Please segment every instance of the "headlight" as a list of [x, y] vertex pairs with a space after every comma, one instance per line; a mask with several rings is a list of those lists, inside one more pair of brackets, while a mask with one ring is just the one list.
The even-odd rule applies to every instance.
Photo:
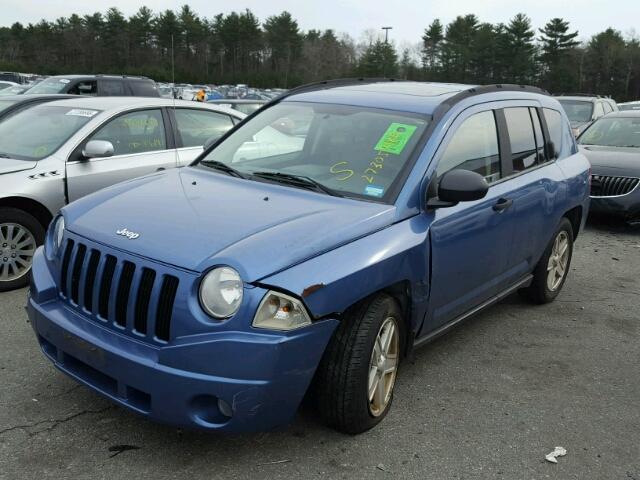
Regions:
[[253, 327], [277, 330], [293, 330], [310, 324], [311, 320], [307, 313], [305, 308], [301, 302], [290, 296], [278, 292], [270, 291], [266, 295], [262, 301], [254, 318], [253, 323]]
[[209, 272], [201, 282], [199, 295], [201, 304], [205, 311], [212, 316], [219, 319], [229, 318], [236, 313], [240, 306], [243, 296], [243, 283], [239, 274], [232, 267], [218, 267]]
[[49, 248], [47, 253], [48, 257], [52, 258], [57, 255], [62, 244], [63, 236], [65, 227], [65, 223], [63, 215], [59, 215], [53, 222], [50, 228], [49, 234], [49, 238], [47, 242], [45, 242], [45, 248], [48, 244]]

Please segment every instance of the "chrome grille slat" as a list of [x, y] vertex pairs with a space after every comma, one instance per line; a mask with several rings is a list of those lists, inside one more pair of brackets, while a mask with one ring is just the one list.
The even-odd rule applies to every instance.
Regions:
[[592, 184], [591, 197], [611, 197], [627, 195], [635, 190], [640, 182], [640, 179], [632, 177], [623, 177], [599, 175], [594, 174], [591, 176]]

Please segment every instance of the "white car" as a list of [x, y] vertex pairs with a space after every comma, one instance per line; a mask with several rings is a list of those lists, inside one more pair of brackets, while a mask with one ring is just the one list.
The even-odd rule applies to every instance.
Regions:
[[65, 204], [116, 183], [166, 169], [188, 165], [203, 151], [203, 145], [213, 138], [218, 138], [246, 116], [235, 110], [209, 104], [147, 97], [80, 97], [72, 99], [58, 100], [26, 108], [0, 121], [0, 292], [26, 285], [35, 248], [43, 243], [45, 229], [51, 219]]

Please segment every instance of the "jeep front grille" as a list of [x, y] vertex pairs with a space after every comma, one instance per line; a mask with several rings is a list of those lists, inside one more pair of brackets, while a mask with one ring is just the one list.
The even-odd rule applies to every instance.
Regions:
[[640, 182], [640, 179], [631, 177], [604, 176], [602, 175], [591, 175], [591, 197], [610, 197], [626, 195], [632, 192], [637, 187]]
[[179, 283], [178, 277], [167, 274], [159, 275], [156, 270], [146, 267], [140, 267], [132, 261], [120, 259], [79, 242], [69, 239], [66, 243], [62, 260], [59, 289], [61, 297], [85, 314], [89, 314], [102, 323], [106, 322], [115, 329], [128, 332], [138, 336], [151, 337], [155, 340], [166, 341], [170, 339], [172, 314]]

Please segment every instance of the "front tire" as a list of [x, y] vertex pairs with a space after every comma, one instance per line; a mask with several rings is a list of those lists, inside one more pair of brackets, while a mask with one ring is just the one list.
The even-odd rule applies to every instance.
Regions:
[[379, 423], [387, 414], [391, 406], [396, 377], [402, 349], [403, 325], [401, 310], [396, 301], [387, 294], [379, 294], [363, 302], [348, 312], [342, 320], [329, 345], [318, 368], [315, 380], [316, 399], [319, 412], [328, 425], [344, 433], [357, 434], [370, 429]]
[[565, 282], [569, 270], [572, 257], [574, 235], [571, 223], [567, 218], [563, 218], [554, 235], [533, 273], [533, 279], [531, 285], [521, 291], [532, 303], [542, 304], [549, 303], [557, 297]]
[[29, 282], [33, 256], [37, 247], [44, 242], [45, 230], [38, 220], [31, 215], [19, 209], [3, 207], [0, 210], [0, 292], [8, 291], [26, 286]]

